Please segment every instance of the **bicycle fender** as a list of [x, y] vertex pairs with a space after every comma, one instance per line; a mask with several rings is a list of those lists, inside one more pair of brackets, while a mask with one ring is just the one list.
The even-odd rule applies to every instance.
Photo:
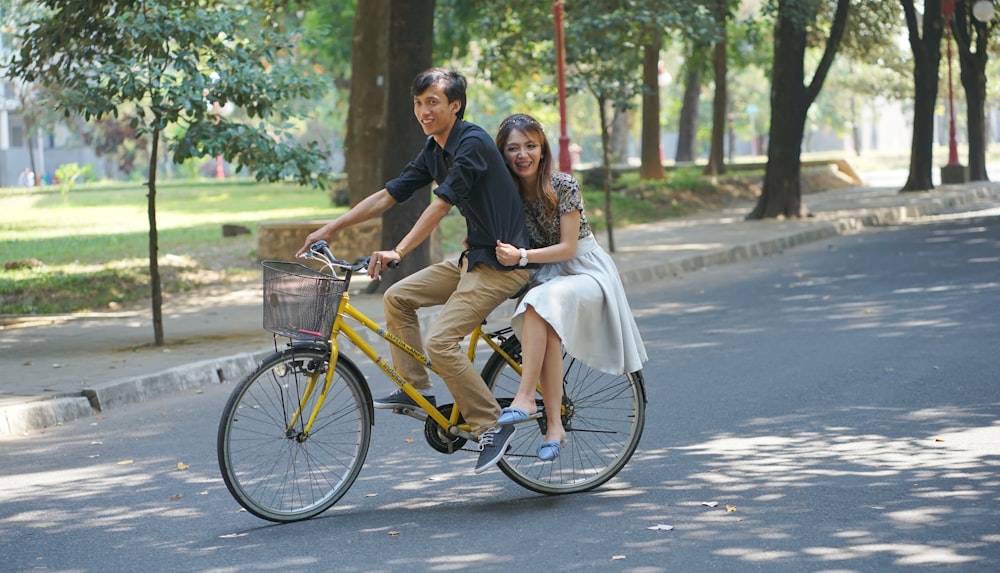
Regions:
[[[338, 365], [342, 365], [346, 369], [350, 370], [362, 384], [362, 391], [364, 394], [371, 421], [371, 425], [374, 426], [375, 417], [373, 399], [370, 388], [367, 383], [365, 378], [360, 369], [353, 360], [343, 354], [339, 354], [337, 361]], [[302, 350], [307, 349], [325, 352], [330, 348], [325, 344], [320, 342], [304, 341], [296, 341], [291, 344], [292, 350]]]

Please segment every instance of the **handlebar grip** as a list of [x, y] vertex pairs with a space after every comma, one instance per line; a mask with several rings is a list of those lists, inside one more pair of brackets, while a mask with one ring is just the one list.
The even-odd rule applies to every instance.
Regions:
[[309, 248], [311, 252], [315, 253], [319, 253], [325, 256], [328, 260], [332, 261], [336, 260], [332, 252], [329, 248], [327, 241], [323, 240], [319, 240], [311, 244]]

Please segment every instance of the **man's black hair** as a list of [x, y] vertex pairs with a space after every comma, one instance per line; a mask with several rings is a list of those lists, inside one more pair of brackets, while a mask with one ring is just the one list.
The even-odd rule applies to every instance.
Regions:
[[458, 72], [438, 67], [425, 70], [416, 76], [411, 86], [411, 96], [416, 97], [423, 93], [430, 86], [440, 84], [449, 102], [458, 100], [461, 104], [457, 114], [458, 119], [462, 119], [466, 105], [466, 79]]

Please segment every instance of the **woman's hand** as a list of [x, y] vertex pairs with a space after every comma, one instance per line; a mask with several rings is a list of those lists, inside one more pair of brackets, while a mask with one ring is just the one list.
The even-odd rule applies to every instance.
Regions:
[[520, 259], [520, 249], [512, 245], [497, 240], [496, 253], [497, 262], [505, 266], [517, 266]]

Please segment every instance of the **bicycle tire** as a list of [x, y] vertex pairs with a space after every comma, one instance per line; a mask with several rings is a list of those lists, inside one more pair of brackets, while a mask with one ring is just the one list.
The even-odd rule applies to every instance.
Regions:
[[314, 376], [322, 386], [329, 364], [329, 350], [313, 346], [308, 348], [290, 348], [271, 355], [239, 383], [227, 401], [221, 417], [217, 444], [218, 462], [227, 488], [242, 507], [255, 516], [274, 522], [291, 522], [311, 518], [330, 508], [347, 492], [358, 476], [366, 458], [371, 437], [372, 417], [364, 384], [356, 369], [340, 361], [336, 366], [331, 388], [308, 436], [301, 433], [312, 412], [319, 390], [306, 401], [303, 414], [290, 429], [289, 424], [302, 398], [309, 378]]
[[[630, 374], [612, 375], [593, 369], [574, 357], [564, 353], [564, 407], [563, 423], [569, 437], [558, 458], [548, 462], [539, 460], [536, 453], [538, 446], [544, 438], [546, 423], [544, 417], [520, 424], [507, 453], [497, 465], [510, 479], [529, 490], [546, 494], [562, 494], [589, 491], [602, 485], [619, 473], [635, 452], [644, 429], [646, 398], [641, 370]], [[483, 368], [482, 376], [501, 405], [508, 405], [515, 394], [521, 378], [500, 354], [494, 353]], [[520, 342], [513, 336], [502, 343], [503, 350], [520, 362]], [[542, 402], [540, 394], [537, 398], [540, 411]]]

